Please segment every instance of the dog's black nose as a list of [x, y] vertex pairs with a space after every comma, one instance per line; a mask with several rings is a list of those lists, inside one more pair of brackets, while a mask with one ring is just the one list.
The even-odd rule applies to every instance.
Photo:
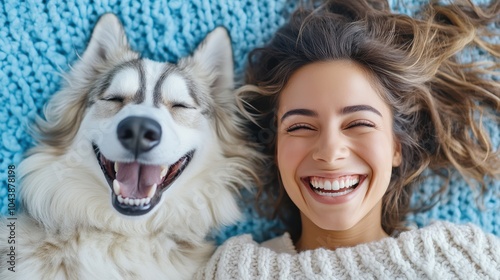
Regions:
[[161, 135], [161, 127], [159, 123], [152, 119], [145, 117], [130, 116], [124, 119], [118, 124], [117, 133], [118, 138], [122, 145], [128, 150], [134, 153], [136, 157], [140, 154], [148, 151], [160, 143]]

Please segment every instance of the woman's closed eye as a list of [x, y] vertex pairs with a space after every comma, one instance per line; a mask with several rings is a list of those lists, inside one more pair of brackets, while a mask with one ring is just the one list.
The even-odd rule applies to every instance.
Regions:
[[285, 129], [287, 133], [290, 133], [295, 132], [303, 130], [304, 131], [313, 131], [317, 130], [312, 126], [307, 124], [301, 123], [297, 123], [299, 124], [294, 124]]
[[357, 120], [348, 124], [345, 128], [347, 129], [359, 127], [366, 127], [375, 128], [376, 126], [374, 123], [366, 120]]

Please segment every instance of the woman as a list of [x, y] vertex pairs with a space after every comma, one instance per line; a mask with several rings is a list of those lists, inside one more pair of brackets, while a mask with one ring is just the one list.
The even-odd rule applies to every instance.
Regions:
[[248, 236], [237, 237], [229, 240], [219, 248], [210, 261], [198, 274], [199, 278], [257, 279], [406, 278], [500, 278], [500, 239], [483, 232], [473, 225], [455, 225], [441, 221], [422, 229], [408, 231], [404, 226], [404, 217], [408, 212], [412, 189], [426, 167], [445, 175], [452, 167], [472, 182], [478, 182], [485, 189], [485, 176], [496, 178], [500, 175], [500, 161], [479, 121], [489, 108], [497, 111], [500, 107], [500, 83], [491, 76], [500, 63], [491, 62], [490, 68], [474, 64], [462, 64], [453, 56], [468, 45], [477, 45], [496, 57], [500, 56], [500, 47], [483, 40], [485, 25], [498, 20], [500, 5], [497, 1], [484, 11], [470, 4], [442, 6], [430, 5], [424, 19], [413, 19], [406, 16], [391, 14], [383, 1], [339, 1], [328, 2], [313, 10], [299, 9], [279, 31], [268, 45], [251, 53], [245, 86], [239, 90], [243, 112], [258, 125], [257, 137], [272, 165], [264, 168], [274, 180], [263, 186], [272, 192], [261, 196], [271, 202], [276, 186], [280, 202], [276, 208], [291, 226], [290, 233], [258, 245]]

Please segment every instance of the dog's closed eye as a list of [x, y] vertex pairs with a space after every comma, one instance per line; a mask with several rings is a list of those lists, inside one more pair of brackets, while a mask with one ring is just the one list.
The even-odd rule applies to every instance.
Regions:
[[188, 105], [189, 104], [183, 103], [173, 103], [172, 106], [172, 108], [189, 109], [196, 109], [196, 107]]
[[125, 98], [120, 96], [110, 96], [108, 97], [102, 98], [101, 100], [105, 101], [118, 102], [122, 103], [123, 102]]

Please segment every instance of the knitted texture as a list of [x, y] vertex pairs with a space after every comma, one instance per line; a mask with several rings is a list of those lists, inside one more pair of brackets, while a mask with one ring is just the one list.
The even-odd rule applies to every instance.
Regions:
[[283, 253], [279, 254], [254, 242], [249, 235], [233, 237], [220, 246], [207, 265], [198, 272], [196, 279], [469, 279], [500, 279], [500, 238], [490, 234], [486, 234], [479, 228], [470, 224], [466, 225], [457, 225], [446, 222], [437, 222], [425, 228], [402, 233], [398, 238], [386, 238], [381, 241], [363, 244], [349, 248], [340, 248], [334, 251], [323, 249], [309, 250], [295, 255]]
[[[107, 12], [113, 12], [122, 20], [131, 46], [145, 57], [156, 60], [174, 62], [190, 53], [211, 29], [224, 25], [230, 33], [234, 54], [236, 75], [241, 77], [248, 52], [254, 48], [263, 45], [286, 20], [291, 11], [296, 7], [296, 1], [282, 0], [192, 0], [188, 1], [172, 0], [155, 1], [151, 0], [83, 0], [71, 1], [49, 0], [1, 0], [0, 6], [0, 183], [0, 214], [7, 214], [9, 204], [7, 185], [9, 166], [18, 166], [26, 150], [35, 144], [28, 131], [28, 124], [32, 123], [36, 115], [41, 115], [44, 104], [58, 90], [61, 83], [61, 72], [66, 72], [84, 51], [93, 27], [100, 15]], [[428, 211], [409, 216], [409, 221], [423, 226], [436, 219], [442, 219], [460, 223], [473, 222], [488, 232], [500, 235], [499, 201], [500, 182], [492, 182], [484, 198], [484, 209], [476, 204], [476, 197], [464, 181], [458, 177], [452, 180], [448, 193], [441, 197], [439, 203]], [[249, 204], [241, 202], [245, 216], [241, 222], [213, 233], [220, 243], [232, 235], [251, 232], [257, 240], [267, 239], [279, 233], [280, 224], [258, 216], [254, 208]], [[421, 189], [414, 197], [414, 202], [426, 201], [443, 182], [440, 178], [431, 177], [421, 184]], [[388, 2], [396, 12], [415, 13], [425, 0], [394, 0]], [[484, 121], [495, 147], [500, 146], [500, 125], [489, 121]], [[477, 60], [484, 54], [472, 50], [462, 55], [465, 60]]]

